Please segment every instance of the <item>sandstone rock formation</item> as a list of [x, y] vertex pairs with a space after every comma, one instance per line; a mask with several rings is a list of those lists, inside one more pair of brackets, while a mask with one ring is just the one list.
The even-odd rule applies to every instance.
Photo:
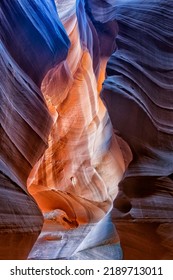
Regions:
[[[51, 120], [41, 94], [37, 87], [19, 67], [11, 57], [1, 41], [0, 50], [0, 70], [1, 90], [0, 94], [1, 100], [1, 110], [0, 118], [1, 122], [0, 133], [0, 199], [0, 259], [11, 259], [26, 258], [41, 230], [43, 222], [42, 215], [33, 199], [29, 194], [26, 187], [26, 182], [32, 167], [42, 154], [47, 144], [47, 136], [50, 130]], [[43, 127], [43, 119], [46, 125]], [[34, 114], [38, 117], [33, 118]]]
[[[46, 39], [46, 33], [50, 23], [46, 23], [46, 4], [42, 6], [42, 12], [39, 6], [40, 2], [34, 4], [35, 18], [30, 11], [31, 6], [25, 5], [23, 1], [1, 1], [0, 6], [0, 19], [1, 23], [0, 34], [1, 38], [0, 47], [0, 80], [1, 84], [0, 91], [0, 120], [1, 124], [0, 131], [0, 232], [0, 259], [26, 259], [41, 230], [43, 223], [43, 219], [42, 214], [33, 198], [29, 195], [26, 185], [27, 179], [32, 168], [42, 155], [47, 146], [47, 140], [52, 124], [52, 120], [47, 108], [41, 92], [35, 83], [39, 84], [43, 75], [56, 60], [57, 54], [54, 58], [53, 46], [62, 40], [58, 33], [59, 31], [57, 24], [57, 19], [53, 21], [57, 29], [50, 40]], [[37, 29], [38, 19], [40, 15], [45, 16], [45, 29], [43, 33]], [[40, 51], [42, 50], [42, 57], [40, 60]], [[69, 38], [66, 38], [67, 43]], [[58, 61], [61, 61], [61, 56]]]
[[[121, 243], [124, 259], [171, 259], [173, 254], [172, 222], [173, 218], [172, 195], [172, 175], [173, 171], [172, 144], [173, 103], [172, 94], [172, 17], [173, 5], [171, 0], [115, 0], [71, 0], [67, 1], [55, 0], [12, 1], [2, 0], [0, 4], [0, 28], [1, 44], [0, 53], [1, 105], [0, 118], [1, 122], [0, 151], [0, 259], [93, 259], [122, 259]], [[11, 249], [7, 251], [7, 239]], [[27, 256], [37, 238], [29, 257]], [[25, 241], [27, 235], [28, 245]]]
[[[93, 34], [94, 27], [88, 19], [84, 9], [84, 3], [81, 1], [68, 1], [68, 7], [64, 8], [65, 2], [57, 1], [56, 3], [60, 18], [65, 27], [71, 43], [67, 58], [63, 63], [59, 64], [50, 70], [45, 77], [42, 82], [41, 88], [54, 122], [52, 130], [49, 136], [48, 144], [48, 148], [39, 162], [33, 170], [28, 180], [28, 188], [30, 192], [35, 198], [49, 223], [49, 216], [54, 224], [57, 219], [57, 230], [59, 227], [59, 223], [68, 228], [80, 227], [74, 233], [80, 236], [80, 242], [76, 242], [77, 248], [73, 246], [69, 246], [69, 241], [62, 246], [64, 251], [60, 258], [78, 258], [78, 257], [84, 249], [100, 246], [106, 242], [114, 245], [119, 241], [115, 232], [110, 237], [111, 227], [111, 222], [104, 218], [111, 210], [113, 201], [117, 193], [117, 187], [125, 168], [124, 160], [116, 139], [112, 135], [112, 127], [107, 112], [100, 99], [97, 87], [97, 80], [100, 76], [97, 71], [98, 67], [93, 66], [98, 64], [92, 62], [95, 61], [93, 46], [95, 33]], [[98, 242], [96, 233], [100, 230], [104, 230]], [[48, 250], [50, 245], [47, 244], [46, 256], [42, 253], [43, 258], [48, 256]], [[98, 253], [95, 257], [99, 258], [104, 256]], [[58, 249], [54, 258], [59, 258]], [[37, 258], [34, 253], [29, 257]], [[106, 222], [98, 224], [102, 219]], [[61, 216], [56, 210], [61, 210]], [[82, 258], [87, 255], [86, 251]], [[81, 14], [83, 15], [81, 23]], [[85, 34], [83, 32], [85, 26]], [[68, 247], [70, 247], [70, 253]]]
[[125, 258], [140, 258], [144, 259], [149, 258], [157, 259], [172, 258], [173, 254], [172, 246], [173, 240], [172, 234], [173, 210], [172, 204], [173, 198], [172, 188], [173, 156], [172, 150], [173, 136], [173, 83], [172, 59], [173, 49], [173, 39], [172, 41], [173, 30], [171, 20], [173, 13], [173, 5], [172, 1], [142, 1], [117, 1], [117, 6], [115, 12], [119, 30], [116, 40], [117, 46], [117, 50], [112, 55], [107, 66], [107, 78], [104, 83], [101, 95], [107, 107], [116, 134], [124, 139], [129, 145], [133, 153], [133, 159], [124, 175], [124, 177], [119, 186], [119, 193], [115, 201], [113, 214], [123, 248]]

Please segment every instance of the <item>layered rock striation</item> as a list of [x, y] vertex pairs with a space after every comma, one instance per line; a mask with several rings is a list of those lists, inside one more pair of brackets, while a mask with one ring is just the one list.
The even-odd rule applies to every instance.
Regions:
[[[0, 184], [0, 238], [0, 259], [15, 259], [26, 258], [41, 230], [43, 222], [42, 215], [36, 203], [27, 191], [26, 182], [32, 167], [46, 148], [47, 142], [46, 136], [49, 134], [50, 128], [52, 122], [40, 92], [34, 83], [30, 79], [19, 67], [11, 57], [2, 42], [0, 48], [0, 67], [1, 89], [0, 95], [1, 101], [1, 106], [0, 119], [1, 123], [0, 132]], [[42, 130], [40, 123], [45, 120], [45, 126], [42, 125]], [[10, 251], [6, 248], [10, 245]], [[34, 114], [38, 117], [33, 118]]]
[[0, 122], [0, 259], [122, 259], [121, 243], [124, 259], [171, 259], [173, 255], [172, 223], [173, 219], [172, 194], [173, 162], [172, 158], [173, 112], [172, 89], [172, 53], [173, 49], [172, 34], [172, 17], [173, 5], [171, 0], [152, 0], [107, 0], [103, 1], [87, 0], [54, 1], [50, 0], [18, 1], [2, 0], [0, 4], [0, 81], [0, 97], [1, 101]]
[[[28, 193], [26, 183], [29, 175], [33, 167], [43, 154], [48, 145], [47, 141], [53, 122], [41, 92], [38, 86], [45, 73], [55, 62], [60, 61], [66, 56], [69, 41], [67, 37], [63, 38], [60, 34], [65, 32], [61, 24], [57, 22], [57, 12], [55, 18], [51, 15], [50, 8], [51, 2], [40, 7], [40, 1], [34, 1], [30, 4], [23, 1], [1, 1], [0, 6], [0, 19], [1, 23], [0, 34], [0, 78], [1, 82], [0, 93], [1, 104], [0, 113], [0, 200], [0, 259], [26, 259], [43, 226], [43, 216], [32, 196]], [[66, 46], [63, 50], [63, 54], [57, 61], [57, 54], [61, 53], [60, 49], [62, 45]], [[59, 43], [59, 50], [57, 53], [57, 43]], [[53, 10], [56, 12], [55, 5]], [[54, 29], [50, 27], [54, 25]]]
[[[108, 62], [106, 71], [108, 76], [104, 82], [101, 96], [107, 108], [116, 134], [124, 139], [129, 145], [133, 154], [133, 159], [124, 175], [123, 179], [119, 185], [119, 193], [115, 201], [113, 214], [124, 250], [125, 258], [157, 258], [172, 258], [172, 244], [173, 240], [171, 237], [173, 217], [173, 210], [172, 206], [173, 196], [172, 190], [173, 184], [172, 178], [173, 166], [173, 156], [172, 152], [173, 134], [173, 101], [172, 94], [173, 87], [172, 80], [173, 76], [172, 65], [173, 42], [172, 39], [173, 30], [171, 22], [173, 8], [172, 1], [142, 1], [117, 1], [117, 5], [115, 8], [115, 17], [117, 21], [119, 30], [118, 35], [116, 38], [117, 50], [113, 53]], [[142, 246], [145, 242], [145, 248]]]
[[[98, 67], [100, 62], [100, 58], [94, 56], [94, 43], [95, 45], [99, 42], [94, 40], [96, 33], [94, 27], [86, 14], [83, 1], [69, 1], [65, 11], [64, 7], [66, 2], [56, 1], [57, 11], [69, 37], [71, 45], [66, 60], [49, 71], [42, 82], [41, 88], [54, 122], [48, 141], [48, 148], [33, 170], [28, 180], [28, 188], [30, 192], [36, 199], [46, 218], [46, 224], [51, 226], [57, 220], [57, 229], [59, 228], [59, 224], [67, 228], [77, 228], [76, 234], [81, 235], [80, 240], [75, 246], [69, 246], [70, 241], [64, 243], [62, 252], [57, 251], [55, 258], [77, 258], [82, 255], [82, 259], [86, 254], [80, 252], [94, 247], [102, 246], [105, 242], [113, 245], [112, 256], [116, 256], [116, 251], [113, 246], [118, 243], [118, 237], [115, 230], [112, 230], [113, 226], [107, 216], [112, 209], [113, 201], [117, 193], [117, 186], [122, 177], [125, 167], [124, 160], [116, 138], [112, 134], [112, 126], [106, 110], [99, 96], [97, 86], [102, 76], [98, 71]], [[45, 242], [47, 250], [43, 257], [47, 258], [51, 251], [49, 247], [50, 242]], [[95, 256], [97, 258], [104, 258], [104, 253], [99, 254], [100, 247]], [[38, 258], [33, 251], [30, 258]], [[97, 235], [100, 230], [102, 230], [99, 240]], [[49, 236], [50, 231], [46, 228]], [[52, 219], [52, 223], [48, 220]], [[35, 252], [39, 252], [36, 248]]]

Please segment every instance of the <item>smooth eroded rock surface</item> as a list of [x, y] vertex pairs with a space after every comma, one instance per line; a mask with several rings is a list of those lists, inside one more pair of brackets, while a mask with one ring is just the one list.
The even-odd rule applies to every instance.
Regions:
[[171, 259], [173, 255], [173, 209], [172, 205], [173, 153], [173, 100], [172, 96], [173, 86], [173, 56], [173, 29], [172, 25], [173, 5], [172, 0], [96, 0], [50, 0], [18, 1], [2, 0], [0, 4], [0, 123], [0, 259], [123, 259]]
[[[106, 105], [116, 134], [123, 138], [129, 145], [133, 153], [133, 159], [123, 177], [123, 179], [119, 185], [119, 193], [114, 203], [113, 218], [117, 226], [124, 251], [124, 257], [132, 259], [143, 259], [147, 258], [156, 259], [172, 258], [172, 244], [173, 240], [170, 233], [172, 233], [173, 211], [172, 205], [173, 197], [172, 189], [173, 185], [172, 177], [173, 169], [173, 156], [172, 152], [173, 134], [173, 73], [172, 69], [173, 53], [173, 42], [172, 40], [173, 30], [171, 22], [173, 7], [172, 1], [142, 1], [117, 1], [117, 6], [115, 10], [115, 15], [118, 25], [119, 31], [116, 39], [117, 49], [110, 58], [107, 65], [107, 77], [104, 83], [101, 95], [103, 100]], [[169, 229], [167, 233], [160, 230], [166, 226]]]

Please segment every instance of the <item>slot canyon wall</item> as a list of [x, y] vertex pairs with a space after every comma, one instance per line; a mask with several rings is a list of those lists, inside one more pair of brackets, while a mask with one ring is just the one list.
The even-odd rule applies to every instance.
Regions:
[[173, 29], [172, 25], [173, 5], [172, 0], [97, 0], [71, 0], [67, 1], [57, 0], [14, 0], [1, 0], [0, 5], [0, 105], [0, 250], [0, 259], [172, 259], [173, 255], [173, 153], [173, 82], [172, 56], [173, 52]]

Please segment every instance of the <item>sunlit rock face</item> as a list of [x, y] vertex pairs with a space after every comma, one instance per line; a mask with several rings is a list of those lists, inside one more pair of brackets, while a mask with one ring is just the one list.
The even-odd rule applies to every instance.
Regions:
[[[112, 134], [112, 126], [106, 110], [99, 96], [98, 88], [104, 67], [98, 72], [99, 60], [94, 55], [94, 44], [98, 44], [98, 39], [94, 42], [95, 30], [85, 11], [83, 1], [68, 1], [68, 6], [64, 8], [65, 2], [56, 1], [57, 11], [69, 37], [71, 45], [66, 60], [49, 71], [42, 82], [41, 88], [54, 123], [48, 142], [48, 148], [33, 170], [28, 180], [28, 190], [33, 195], [43, 212], [46, 220], [47, 227], [35, 246], [30, 258], [41, 258], [51, 258], [52, 243], [56, 240], [56, 236], [49, 237], [52, 226], [58, 230], [60, 226], [67, 229], [78, 228], [70, 232], [80, 236], [76, 245], [71, 245], [70, 240], [65, 238], [66, 234], [63, 234], [63, 246], [61, 241], [56, 241], [56, 247], [60, 246], [64, 249], [54, 251], [53, 258], [90, 258], [104, 258], [105, 247], [101, 250], [105, 242], [112, 245], [112, 255], [107, 254], [107, 258], [119, 258], [120, 254], [116, 252], [116, 245], [118, 241], [118, 237], [110, 219], [107, 215], [112, 210], [113, 201], [117, 194], [117, 187], [125, 168], [124, 160], [116, 138]], [[54, 241], [44, 241], [42, 252], [39, 248], [42, 240], [46, 240], [46, 230], [48, 239]], [[86, 249], [99, 246], [97, 250], [86, 253]], [[98, 241], [98, 234], [101, 230], [102, 232]]]
[[[13, 6], [10, 1], [1, 1], [1, 19], [2, 63], [6, 66], [2, 70], [1, 77], [5, 76], [2, 85], [1, 97], [3, 101], [2, 120], [2, 136], [3, 142], [1, 155], [2, 185], [8, 190], [4, 195], [8, 197], [8, 193], [12, 187], [17, 199], [19, 191], [20, 198], [17, 204], [9, 202], [12, 207], [9, 212], [11, 216], [4, 226], [13, 228], [13, 220], [16, 211], [22, 219], [21, 225], [16, 218], [16, 233], [24, 231], [25, 223], [29, 222], [34, 226], [34, 218], [37, 225], [37, 236], [42, 226], [42, 217], [37, 206], [26, 190], [26, 179], [29, 192], [36, 200], [45, 218], [45, 225], [42, 233], [45, 237], [43, 242], [39, 243], [43, 236], [38, 240], [39, 250], [32, 250], [30, 258], [67, 258], [71, 259], [80, 258], [104, 258], [109, 244], [109, 253], [106, 258], [121, 258], [121, 253], [118, 236], [109, 214], [112, 208], [114, 199], [117, 193], [117, 186], [125, 169], [124, 160], [116, 138], [112, 136], [112, 126], [105, 108], [100, 100], [98, 89], [103, 81], [106, 58], [100, 61], [99, 42], [95, 28], [85, 12], [85, 6], [83, 1], [70, 1], [67, 6], [65, 14], [61, 13], [64, 2], [57, 2], [57, 11], [54, 1], [36, 1], [28, 3], [20, 1], [16, 1]], [[64, 235], [68, 237], [64, 244], [57, 242], [52, 250], [52, 239], [60, 240], [56, 233], [61, 229], [75, 229]], [[34, 206], [28, 208], [34, 212], [26, 211], [23, 205], [28, 199]], [[77, 244], [70, 247], [69, 236], [73, 236], [72, 242], [79, 236]], [[24, 255], [9, 255], [9, 258], [25, 258], [29, 250]], [[16, 241], [11, 240], [13, 249], [17, 247], [18, 238], [16, 235]], [[60, 12], [61, 22], [58, 16], [58, 9]], [[3, 210], [8, 213], [8, 206]], [[42, 95], [37, 87], [41, 87]], [[29, 248], [33, 245], [35, 238]], [[27, 214], [31, 220], [27, 219]]]
[[101, 95], [106, 105], [116, 134], [122, 137], [129, 145], [133, 153], [133, 160], [130, 164], [119, 187], [119, 194], [115, 201], [113, 216], [117, 226], [124, 252], [124, 258], [151, 258], [155, 259], [168, 258], [172, 259], [173, 253], [173, 240], [172, 236], [173, 209], [172, 204], [173, 198], [173, 194], [172, 190], [173, 186], [172, 176], [173, 170], [173, 155], [172, 151], [173, 135], [173, 80], [172, 63], [173, 43], [172, 39], [173, 33], [172, 23], [173, 9], [173, 5], [172, 1], [142, 1], [116, 1], [115, 13], [118, 24], [119, 32], [116, 39], [117, 49], [110, 58], [107, 67], [107, 78], [104, 83]]
[[[122, 259], [121, 241], [124, 259], [171, 259], [173, 250], [172, 229], [173, 210], [172, 205], [172, 175], [173, 171], [172, 150], [172, 125], [173, 121], [172, 86], [172, 1], [112, 0], [62, 0], [48, 0], [18, 1], [2, 0], [0, 4], [1, 38], [0, 59], [1, 100], [0, 191], [0, 259]], [[9, 245], [11, 250], [6, 250]]]

